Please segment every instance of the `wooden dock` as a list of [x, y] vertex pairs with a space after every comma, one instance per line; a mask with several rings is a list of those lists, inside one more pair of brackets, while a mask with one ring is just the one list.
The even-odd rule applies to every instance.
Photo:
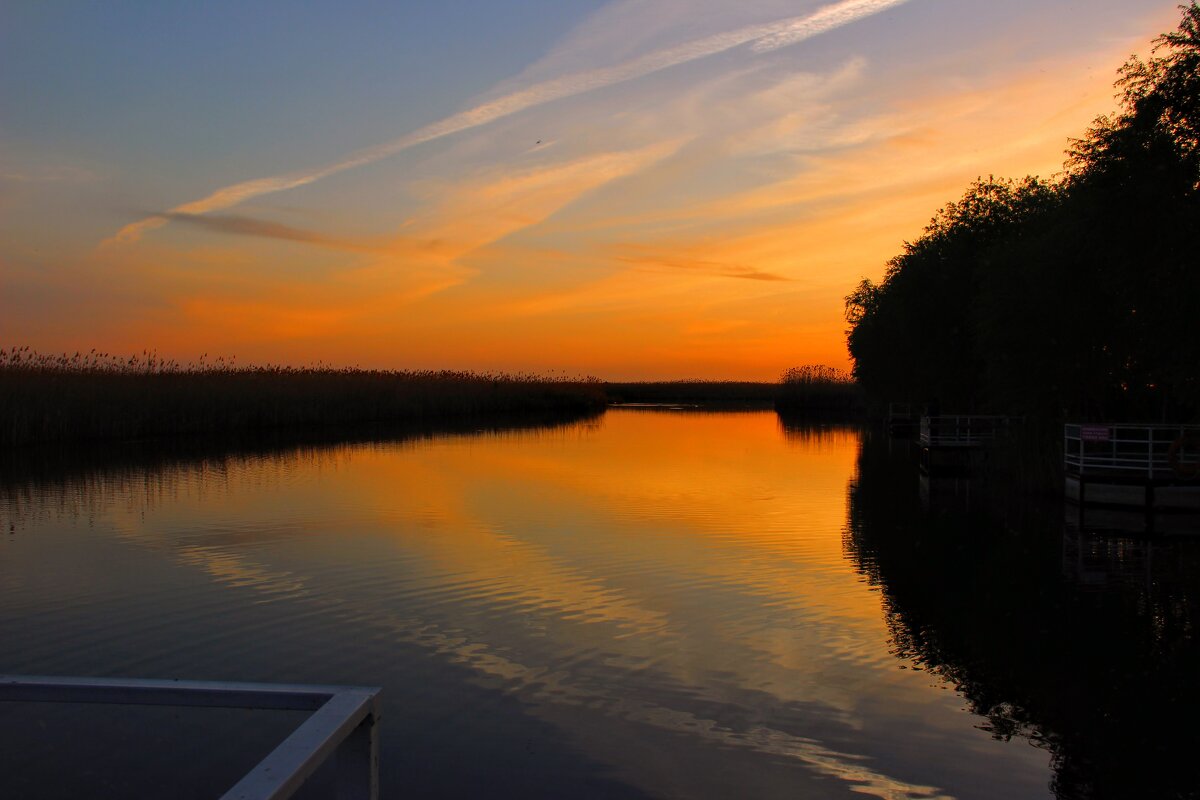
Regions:
[[1072, 423], [1064, 426], [1064, 451], [1065, 497], [1076, 504], [1147, 509], [1184, 510], [1200, 510], [1200, 425], [1114, 423], [1104, 424]]
[[972, 415], [921, 416], [917, 443], [920, 449], [920, 462], [922, 470], [928, 474], [953, 472], [966, 473], [986, 460], [988, 447], [1007, 437], [1011, 429], [1019, 420], [1006, 416]]

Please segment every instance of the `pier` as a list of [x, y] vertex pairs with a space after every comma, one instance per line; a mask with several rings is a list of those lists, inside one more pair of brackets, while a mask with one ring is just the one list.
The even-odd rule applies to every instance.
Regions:
[[1105, 424], [1072, 423], [1064, 426], [1064, 489], [1067, 499], [1082, 506], [1089, 505], [1135, 508], [1149, 510], [1200, 510], [1200, 425], [1115, 423]]
[[986, 459], [986, 448], [996, 442], [1005, 438], [1017, 420], [1007, 416], [971, 415], [921, 416], [917, 443], [920, 449], [920, 462], [922, 470], [927, 473], [940, 472], [966, 472]]

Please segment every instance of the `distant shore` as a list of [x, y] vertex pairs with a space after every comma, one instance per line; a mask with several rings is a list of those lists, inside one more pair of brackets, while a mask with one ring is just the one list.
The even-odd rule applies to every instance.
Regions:
[[776, 383], [739, 381], [685, 381], [609, 382], [602, 384], [610, 404], [692, 404], [710, 407], [746, 407], [773, 408], [780, 386]]
[[699, 405], [709, 408], [777, 408], [783, 413], [851, 419], [862, 414], [856, 385], [834, 369], [810, 367], [788, 370], [781, 382], [713, 381], [603, 382], [595, 378], [565, 378], [526, 374], [273, 367], [237, 367], [225, 363], [180, 365], [149, 354], [126, 358], [97, 353], [47, 356], [21, 348], [0, 351], [0, 447], [132, 440], [174, 436], [223, 436], [273, 431], [309, 431], [386, 424], [419, 424], [538, 417], [587, 416], [614, 404], [666, 404]]
[[527, 375], [501, 375], [454, 372], [405, 372], [317, 369], [186, 369], [154, 371], [12, 367], [0, 368], [0, 446], [135, 439], [183, 435], [216, 435], [290, 429], [305, 430], [386, 423], [412, 423], [537, 415], [588, 414], [604, 409], [608, 399], [598, 381], [553, 379]]

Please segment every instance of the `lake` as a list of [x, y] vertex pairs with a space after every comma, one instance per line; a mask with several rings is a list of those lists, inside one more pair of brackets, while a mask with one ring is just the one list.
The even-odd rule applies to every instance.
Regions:
[[[384, 797], [803, 797], [960, 798], [1195, 796], [1199, 653], [1195, 635], [1200, 558], [1194, 539], [1141, 540], [1094, 536], [1066, 525], [1060, 504], [1014, 500], [987, 486], [922, 484], [907, 444], [856, 428], [784, 425], [774, 412], [713, 412], [613, 408], [593, 419], [542, 426], [233, 447], [213, 443], [71, 454], [15, 454], [0, 481], [0, 672], [377, 685], [384, 687], [381, 776]], [[291, 713], [0, 704], [4, 796], [217, 796], [302, 718]]]

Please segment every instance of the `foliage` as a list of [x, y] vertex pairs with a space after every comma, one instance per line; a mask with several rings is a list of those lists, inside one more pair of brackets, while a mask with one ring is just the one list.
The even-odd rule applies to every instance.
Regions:
[[1050, 186], [1033, 178], [1018, 182], [990, 178], [976, 181], [958, 202], [950, 203], [938, 212], [917, 241], [905, 244], [903, 253], [889, 261], [883, 282], [877, 286], [865, 280], [847, 299], [850, 351], [855, 360], [855, 375], [871, 393], [893, 400], [919, 404], [936, 400], [947, 407], [970, 408], [977, 406], [981, 397], [984, 363], [980, 360], [975, 321], [980, 313], [979, 296], [990, 249], [1013, 234], [1014, 230], [1054, 201]]
[[1159, 37], [1150, 60], [1131, 59], [1119, 72], [1120, 109], [1097, 120], [1081, 139], [1070, 142], [1065, 174], [1057, 181], [982, 179], [969, 186], [962, 198], [939, 211], [921, 236], [891, 260], [880, 284], [865, 280], [846, 298], [848, 341], [856, 376], [871, 395], [887, 402], [938, 403], [944, 410], [1023, 414], [1051, 429], [1064, 418], [1187, 419], [1200, 413], [1200, 312], [1200, 273], [1194, 259], [1200, 248], [1200, 4], [1184, 5], [1179, 30]]

